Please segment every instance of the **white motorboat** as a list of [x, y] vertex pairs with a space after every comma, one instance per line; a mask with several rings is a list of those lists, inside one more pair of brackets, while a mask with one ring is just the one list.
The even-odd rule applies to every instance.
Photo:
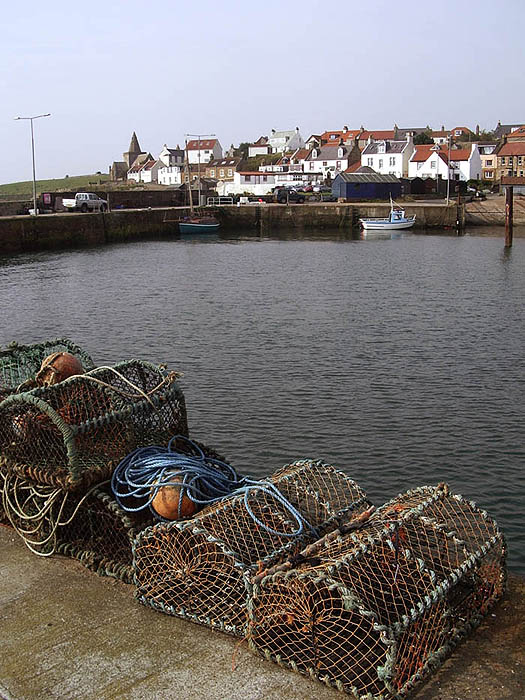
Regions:
[[378, 218], [360, 218], [359, 220], [364, 230], [389, 230], [410, 229], [414, 224], [417, 216], [407, 217], [405, 214], [405, 210], [394, 203], [391, 198], [391, 209], [388, 217]]

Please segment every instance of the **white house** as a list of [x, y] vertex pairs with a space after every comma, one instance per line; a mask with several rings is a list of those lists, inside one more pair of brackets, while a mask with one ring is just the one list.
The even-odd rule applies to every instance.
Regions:
[[268, 138], [265, 136], [261, 136], [257, 141], [249, 145], [248, 152], [248, 157], [250, 158], [255, 157], [259, 155], [269, 155], [272, 151], [272, 147], [268, 142]]
[[329, 174], [333, 178], [339, 173], [344, 171], [348, 168], [350, 155], [352, 149], [339, 142], [339, 145], [328, 145], [319, 147], [313, 146], [305, 156], [303, 162], [304, 173], [321, 173], [323, 178]]
[[183, 181], [184, 157], [184, 150], [178, 146], [174, 149], [168, 148], [166, 143], [159, 155], [160, 166], [157, 173], [157, 180], [160, 185], [180, 185]]
[[268, 138], [268, 143], [271, 147], [273, 153], [281, 153], [287, 151], [294, 151], [299, 148], [303, 148], [305, 145], [304, 141], [299, 131], [299, 127], [296, 127], [296, 129], [292, 131], [278, 131], [272, 129], [271, 134]]
[[190, 164], [206, 163], [212, 160], [221, 159], [223, 155], [222, 147], [217, 139], [209, 139], [203, 138], [188, 141], [187, 146], [188, 160]]
[[436, 178], [440, 177], [445, 180], [449, 179], [466, 181], [481, 178], [482, 168], [478, 144], [472, 144], [467, 148], [450, 150], [450, 163], [448, 156], [448, 148], [442, 145], [434, 144], [417, 146], [409, 164], [408, 177]]
[[149, 161], [154, 160], [150, 153], [140, 153], [135, 159], [131, 166], [127, 172], [127, 179], [137, 182], [141, 182], [141, 171], [142, 167], [145, 163]]
[[386, 139], [375, 141], [370, 139], [361, 154], [361, 165], [370, 167], [376, 172], [382, 174], [392, 174], [399, 178], [408, 176], [409, 161], [415, 149], [411, 132], [408, 132], [405, 140], [398, 140], [400, 141]]
[[233, 181], [219, 181], [216, 188], [219, 196], [227, 196], [233, 194], [238, 194], [249, 193], [255, 195], [262, 195], [270, 193], [275, 185], [275, 174], [256, 171], [245, 171], [243, 172], [234, 172]]

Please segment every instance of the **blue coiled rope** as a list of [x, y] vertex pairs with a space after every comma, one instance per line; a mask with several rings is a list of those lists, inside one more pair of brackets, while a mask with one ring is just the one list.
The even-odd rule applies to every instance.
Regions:
[[[175, 474], [180, 482], [181, 495], [178, 505], [178, 517], [181, 517], [182, 493], [199, 507], [212, 504], [232, 495], [243, 495], [244, 504], [247, 511], [257, 525], [272, 534], [291, 538], [301, 535], [306, 527], [317, 537], [317, 531], [271, 482], [254, 480], [248, 477], [241, 477], [232, 466], [218, 459], [205, 455], [199, 445], [182, 435], [176, 435], [169, 442], [167, 447], [152, 446], [139, 448], [127, 455], [116, 468], [112, 476], [111, 487], [117, 501], [123, 510], [135, 512], [149, 508], [156, 518], [162, 519], [151, 506], [159, 487], [173, 485], [173, 478]], [[254, 513], [249, 502], [249, 495], [254, 492], [263, 493], [270, 496], [287, 510], [297, 524], [296, 531], [289, 533], [276, 531], [261, 521]], [[182, 441], [192, 454], [177, 451], [174, 447], [175, 441]]]

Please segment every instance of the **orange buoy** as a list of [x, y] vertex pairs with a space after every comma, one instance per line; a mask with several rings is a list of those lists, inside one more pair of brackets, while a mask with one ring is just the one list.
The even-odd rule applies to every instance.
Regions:
[[50, 386], [58, 383], [71, 376], [84, 373], [84, 368], [78, 359], [70, 353], [66, 352], [57, 352], [48, 356], [43, 360], [40, 368], [35, 378], [39, 386]]
[[[190, 517], [196, 513], [197, 505], [188, 497], [184, 488], [175, 484], [182, 484], [182, 477], [175, 474], [169, 483], [156, 489], [156, 493], [151, 504], [152, 507], [158, 515], [168, 520], [176, 520]], [[179, 502], [180, 504], [180, 513], [179, 510]]]

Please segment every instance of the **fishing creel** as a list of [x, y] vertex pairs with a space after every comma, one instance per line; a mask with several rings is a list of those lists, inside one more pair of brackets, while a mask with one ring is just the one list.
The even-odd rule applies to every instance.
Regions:
[[95, 366], [90, 356], [80, 347], [67, 338], [59, 338], [38, 343], [27, 345], [19, 344], [15, 342], [8, 345], [6, 349], [0, 349], [0, 400], [16, 392], [19, 386], [28, 380], [34, 379], [39, 370], [44, 359], [54, 353], [65, 352], [72, 354], [79, 360], [85, 371], [93, 370]]
[[268, 479], [319, 534], [313, 534], [307, 527], [295, 537], [296, 524], [289, 512], [268, 490], [255, 488], [244, 494], [236, 494], [202, 511], [190, 521], [161, 523], [141, 532], [134, 545], [134, 566], [138, 600], [158, 610], [238, 636], [245, 636], [247, 619], [247, 587], [250, 579], [258, 570], [293, 554], [320, 534], [336, 528], [342, 515], [361, 512], [369, 506], [366, 495], [357, 484], [332, 466], [319, 461], [302, 460], [283, 467]]
[[306, 551], [302, 562], [291, 568], [275, 567], [254, 577], [249, 609], [250, 615], [248, 634], [251, 648], [264, 657], [363, 700], [403, 698], [428, 674], [440, 666], [449, 652], [482, 618], [503, 593], [505, 584], [505, 542], [494, 521], [474, 504], [457, 495], [451, 495], [446, 485], [414, 489], [383, 506], [359, 529], [343, 528], [337, 536], [333, 533]]
[[109, 367], [99, 367], [84, 374], [71, 377], [56, 384], [10, 395], [0, 403], [0, 469], [16, 473], [31, 481], [67, 489], [80, 489], [108, 478], [116, 464], [126, 455], [138, 447], [156, 444], [165, 445], [173, 434], [187, 435], [187, 421], [184, 396], [176, 381], [176, 373], [168, 373], [147, 362], [135, 359]]

